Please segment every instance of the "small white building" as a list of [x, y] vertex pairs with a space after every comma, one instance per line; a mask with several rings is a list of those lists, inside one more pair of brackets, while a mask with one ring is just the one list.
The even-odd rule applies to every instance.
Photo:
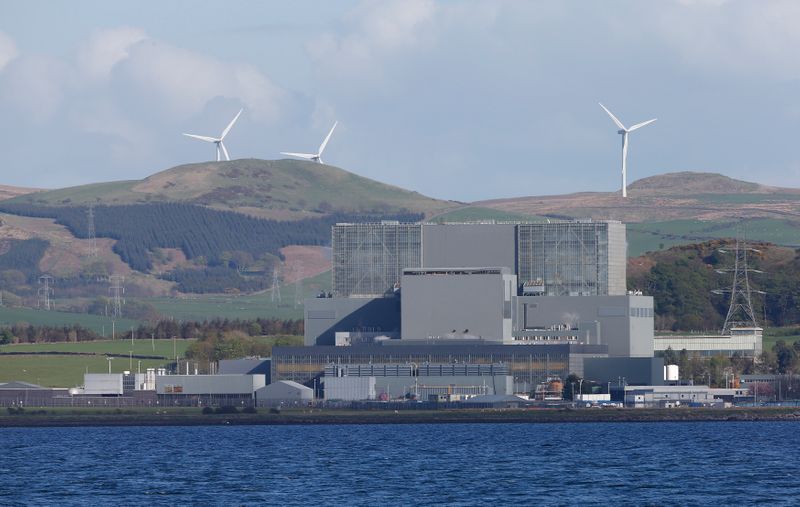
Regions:
[[255, 391], [256, 402], [257, 406], [307, 406], [313, 402], [314, 396], [313, 389], [293, 381], [281, 380], [267, 385]]
[[113, 373], [109, 374], [101, 373], [88, 373], [84, 375], [84, 388], [82, 394], [89, 395], [123, 395], [123, 374], [119, 373]]
[[713, 394], [708, 386], [700, 385], [667, 385], [663, 386], [624, 386], [624, 402], [625, 406], [637, 408], [667, 408], [683, 406], [712, 405], [717, 405], [723, 402], [714, 398]]

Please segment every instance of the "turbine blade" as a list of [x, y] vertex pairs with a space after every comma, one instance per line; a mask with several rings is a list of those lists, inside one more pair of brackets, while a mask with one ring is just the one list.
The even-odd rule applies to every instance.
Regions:
[[227, 161], [230, 161], [230, 158], [228, 153], [225, 147], [224, 142], [223, 144], [220, 140], [219, 146], [222, 150], [224, 154]]
[[220, 141], [221, 139], [222, 141], [229, 132], [242, 113], [244, 109], [240, 109], [240, 110], [230, 123], [228, 125], [222, 133], [220, 137]]
[[300, 153], [286, 152], [280, 152], [281, 154], [310, 160], [316, 157], [318, 156], [315, 154]]
[[618, 127], [623, 130], [627, 130], [620, 120], [615, 117], [602, 103], [599, 103], [599, 104], [611, 118]]
[[658, 119], [653, 119], [634, 125], [627, 130], [631, 132], [647, 125], [652, 123], [656, 121]]
[[321, 156], [321, 155], [325, 148], [328, 142], [338, 123], [338, 121], [336, 121], [326, 137], [323, 142], [320, 146], [317, 156]]
[[207, 142], [216, 142], [219, 140], [218, 139], [206, 136], [195, 135], [191, 134], [183, 133], [182, 135], [192, 138], [201, 140]]

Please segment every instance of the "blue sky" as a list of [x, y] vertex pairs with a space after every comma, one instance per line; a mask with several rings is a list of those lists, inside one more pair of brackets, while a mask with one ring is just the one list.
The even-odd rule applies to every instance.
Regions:
[[358, 174], [437, 197], [464, 200], [619, 189], [619, 135], [597, 103], [601, 101], [628, 125], [657, 116], [658, 122], [630, 135], [629, 180], [672, 171], [708, 171], [772, 185], [800, 187], [800, 154], [796, 140], [800, 121], [800, 2], [710, 0], [569, 2], [401, 0], [380, 2], [0, 1], [0, 25], [0, 151], [5, 159], [0, 184], [53, 188], [106, 180], [137, 179], [179, 164], [212, 159], [213, 147], [180, 135], [182, 131], [216, 136], [242, 106], [246, 111], [225, 142], [233, 158], [280, 158], [279, 151], [314, 151], [335, 119], [340, 122], [323, 159]]

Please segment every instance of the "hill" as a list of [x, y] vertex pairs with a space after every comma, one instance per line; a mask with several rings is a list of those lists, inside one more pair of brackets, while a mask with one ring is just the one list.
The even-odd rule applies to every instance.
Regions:
[[333, 166], [297, 160], [273, 160], [242, 159], [228, 162], [211, 162], [178, 166], [155, 174], [142, 180], [118, 181], [85, 185], [18, 196], [3, 203], [49, 206], [123, 205], [167, 202], [199, 205], [281, 220], [326, 215], [333, 212], [352, 213], [384, 213], [413, 212], [427, 214], [453, 207], [454, 203], [430, 198], [417, 193], [362, 177]]
[[664, 174], [637, 180], [629, 186], [628, 198], [622, 198], [619, 192], [588, 192], [549, 196], [533, 196], [483, 201], [472, 205], [504, 213], [555, 218], [586, 218], [619, 220], [628, 224], [629, 255], [634, 256], [680, 244], [690, 244], [712, 239], [736, 236], [742, 230], [750, 239], [788, 246], [800, 246], [800, 189], [774, 187], [738, 180], [714, 173], [681, 172]]
[[733, 179], [719, 174], [688, 172], [663, 174], [635, 181], [629, 187], [629, 198], [622, 198], [619, 192], [588, 192], [551, 196], [533, 196], [484, 201], [474, 205], [520, 214], [579, 218], [614, 219], [629, 223], [650, 222], [683, 219], [711, 221], [760, 218], [778, 218], [796, 221], [800, 220], [800, 189], [772, 187]]

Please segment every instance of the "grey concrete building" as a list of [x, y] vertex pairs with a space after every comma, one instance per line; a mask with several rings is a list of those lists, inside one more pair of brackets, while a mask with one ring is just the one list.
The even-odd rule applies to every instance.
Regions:
[[[429, 268], [454, 267], [465, 268], [479, 266], [488, 266], [507, 267], [514, 273], [517, 265], [516, 244], [516, 224], [473, 223], [422, 224], [422, 262], [420, 267]], [[406, 266], [406, 268], [413, 268], [418, 266]]]
[[632, 295], [623, 296], [566, 296], [538, 297], [522, 296], [515, 298], [514, 338], [518, 342], [536, 342], [544, 340], [575, 340], [582, 343], [608, 345], [608, 356], [625, 357], [653, 357], [654, 317], [653, 300], [652, 296]]
[[252, 395], [255, 390], [264, 386], [266, 381], [264, 375], [246, 375], [232, 374], [228, 375], [156, 375], [156, 394], [192, 395], [215, 394], [224, 395]]
[[527, 345], [505, 345], [475, 340], [433, 340], [427, 341], [389, 340], [374, 344], [343, 347], [330, 346], [278, 347], [273, 348], [272, 365], [272, 381], [292, 380], [309, 386], [322, 378], [327, 367], [345, 364], [369, 365], [374, 364], [416, 365], [420, 370], [429, 364], [505, 365], [512, 380], [512, 392], [531, 392], [536, 385], [552, 377], [566, 378], [571, 372], [582, 376], [584, 360], [591, 357], [607, 357], [607, 345], [557, 344]]
[[403, 269], [413, 268], [474, 267], [506, 267], [518, 276], [519, 289], [529, 295], [622, 295], [626, 293], [626, 244], [624, 224], [614, 221], [581, 220], [522, 223], [413, 224], [393, 222], [350, 224], [336, 224], [332, 229], [333, 263], [333, 292], [336, 297], [376, 297], [392, 292], [399, 284]]
[[516, 276], [507, 268], [437, 268], [405, 269], [402, 276], [401, 335], [404, 340], [416, 340], [434, 338], [478, 338], [490, 342], [512, 343], [512, 296], [516, 290]]
[[335, 335], [336, 331], [347, 332], [361, 332], [395, 333], [399, 337], [401, 322], [400, 297], [392, 294], [386, 297], [368, 298], [314, 298], [305, 300], [304, 311], [305, 320], [304, 345], [335, 345]]
[[641, 357], [635, 358], [609, 357], [607, 358], [587, 358], [584, 362], [584, 371], [583, 378], [604, 385], [611, 384], [658, 386], [664, 385], [664, 363], [662, 357]]
[[221, 375], [234, 374], [257, 374], [264, 375], [268, 382], [271, 376], [270, 369], [271, 358], [254, 358], [229, 359], [218, 361], [218, 370], [216, 373]]

